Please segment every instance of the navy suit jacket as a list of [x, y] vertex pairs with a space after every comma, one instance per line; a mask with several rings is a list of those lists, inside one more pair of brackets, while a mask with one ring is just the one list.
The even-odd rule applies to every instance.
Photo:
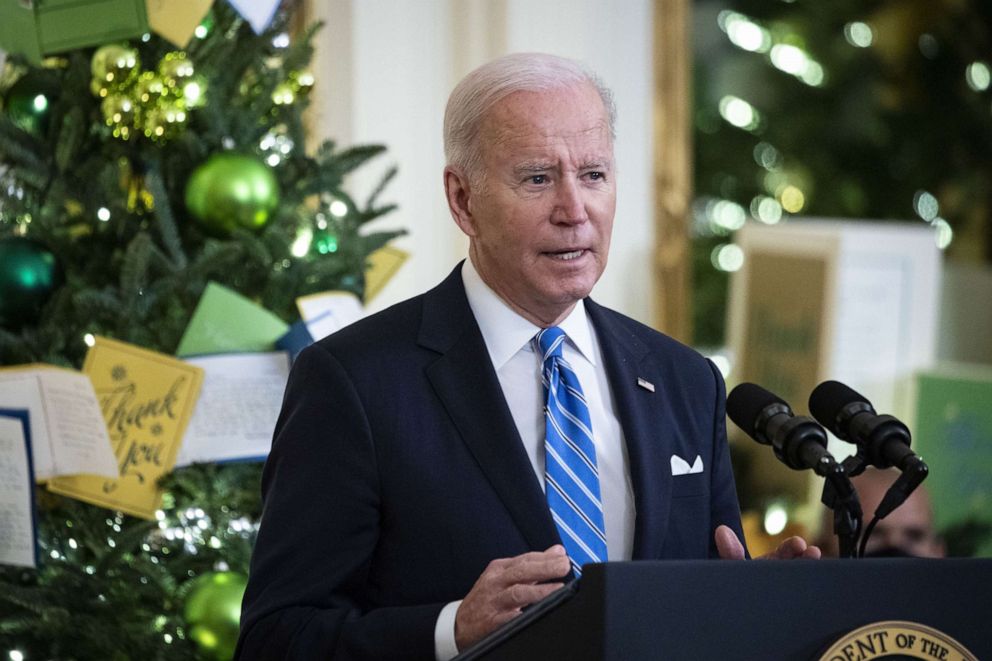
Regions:
[[[542, 489], [524, 450], [479, 329], [466, 300], [459, 267], [436, 288], [350, 326], [302, 351], [293, 367], [262, 482], [264, 508], [244, 603], [237, 659], [433, 659], [435, 622], [444, 604], [464, 597], [491, 560], [547, 548], [559, 542]], [[723, 379], [711, 363], [692, 350], [639, 323], [587, 300], [585, 306], [597, 333], [627, 447], [636, 511], [633, 559], [686, 559], [716, 557], [713, 533], [718, 524], [729, 524], [743, 540], [726, 438]], [[701, 455], [704, 472], [673, 477], [670, 463], [673, 453], [691, 462]], [[638, 377], [655, 385], [654, 393], [637, 385]]]

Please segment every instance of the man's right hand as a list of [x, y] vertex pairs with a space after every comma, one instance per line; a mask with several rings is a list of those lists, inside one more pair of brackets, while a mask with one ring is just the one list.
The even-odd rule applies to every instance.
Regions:
[[570, 572], [570, 563], [563, 546], [555, 545], [543, 552], [531, 552], [514, 557], [492, 560], [459, 606], [455, 620], [455, 640], [458, 648], [461, 652], [522, 612], [522, 608], [539, 601], [563, 586], [562, 579]]

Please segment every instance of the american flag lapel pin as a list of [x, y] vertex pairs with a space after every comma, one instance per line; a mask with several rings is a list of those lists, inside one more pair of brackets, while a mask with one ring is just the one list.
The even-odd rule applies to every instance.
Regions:
[[650, 392], [655, 393], [655, 387], [652, 383], [641, 377], [637, 377], [637, 385], [642, 388]]

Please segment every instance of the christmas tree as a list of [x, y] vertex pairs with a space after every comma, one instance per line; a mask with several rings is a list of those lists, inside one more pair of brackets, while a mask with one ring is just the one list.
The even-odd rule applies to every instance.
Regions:
[[[283, 8], [259, 34], [231, 5], [217, 0], [183, 49], [154, 33], [59, 53], [38, 65], [10, 56], [0, 87], [0, 366], [40, 363], [79, 369], [94, 337], [107, 337], [172, 356], [208, 283], [222, 284], [290, 323], [298, 320], [297, 297], [337, 289], [363, 296], [367, 258], [399, 233], [362, 231], [366, 224], [393, 209], [377, 200], [394, 172], [390, 170], [364, 203], [358, 204], [341, 189], [346, 175], [385, 150], [379, 145], [338, 150], [330, 142], [307, 154], [303, 116], [313, 79], [307, 70], [315, 29], [288, 38], [289, 10]], [[165, 495], [152, 521], [36, 490], [40, 563], [36, 569], [0, 566], [0, 655], [14, 659], [123, 659], [228, 658], [233, 651], [241, 596], [259, 513], [259, 463], [197, 464], [171, 472], [160, 485]]]
[[927, 0], [842, 0], [816, 3], [738, 0], [698, 2], [695, 6], [695, 181], [697, 198], [694, 210], [694, 342], [711, 347], [723, 344], [728, 272], [740, 267], [740, 255], [731, 242], [732, 234], [747, 222], [774, 224], [799, 216], [916, 221], [933, 225], [939, 244], [952, 259], [986, 263], [992, 260], [992, 171], [992, 115], [989, 111], [992, 100], [992, 4], [978, 0], [934, 3]]

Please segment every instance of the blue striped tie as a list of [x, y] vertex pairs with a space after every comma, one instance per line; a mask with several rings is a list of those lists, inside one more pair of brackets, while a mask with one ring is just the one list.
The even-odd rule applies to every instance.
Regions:
[[545, 461], [546, 495], [552, 515], [576, 576], [581, 576], [581, 565], [607, 561], [607, 546], [595, 447], [593, 442], [589, 410], [576, 374], [562, 356], [565, 333], [558, 326], [539, 331], [536, 338], [542, 354], [543, 367], [542, 375], [546, 396], [545, 418], [546, 422]]

